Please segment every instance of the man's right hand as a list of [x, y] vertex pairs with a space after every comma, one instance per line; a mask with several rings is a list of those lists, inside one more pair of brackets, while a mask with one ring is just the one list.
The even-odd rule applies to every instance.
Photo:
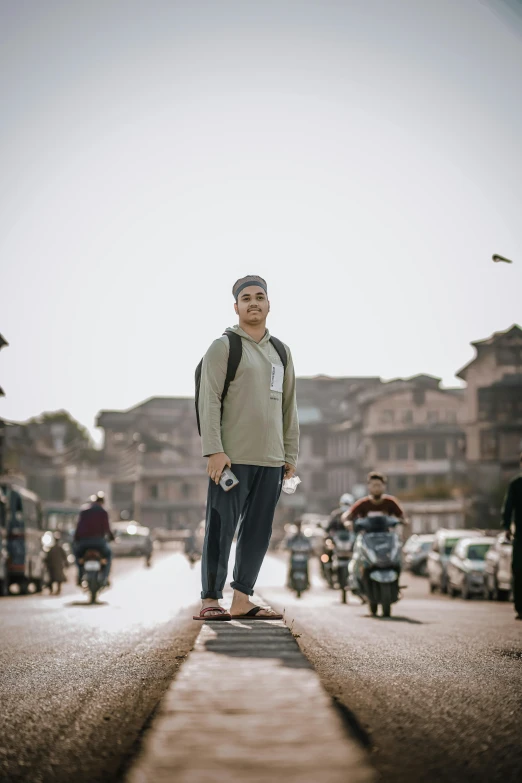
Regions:
[[231, 467], [231, 462], [227, 455], [223, 452], [212, 454], [208, 459], [207, 468], [207, 472], [212, 481], [219, 485], [219, 483], [222, 473], [226, 466]]

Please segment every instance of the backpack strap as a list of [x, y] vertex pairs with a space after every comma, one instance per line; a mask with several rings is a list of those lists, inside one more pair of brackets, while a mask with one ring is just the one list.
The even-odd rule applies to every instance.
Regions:
[[288, 362], [288, 358], [286, 350], [284, 344], [277, 338], [273, 336], [270, 336], [270, 341], [276, 350], [280, 358], [283, 365], [285, 372], [287, 367]]
[[236, 332], [227, 329], [224, 333], [228, 338], [229, 342], [229, 352], [226, 377], [221, 398], [221, 415], [223, 415], [223, 406], [224, 400], [228, 392], [230, 384], [235, 378], [242, 356], [242, 338]]

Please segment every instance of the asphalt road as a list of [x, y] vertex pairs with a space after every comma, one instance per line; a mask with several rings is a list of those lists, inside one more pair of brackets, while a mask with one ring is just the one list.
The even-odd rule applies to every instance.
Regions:
[[200, 589], [197, 568], [192, 572], [181, 554], [158, 553], [150, 569], [144, 568], [143, 560], [115, 559], [111, 589], [101, 594], [100, 605], [90, 606], [81, 590], [74, 586], [72, 569], [62, 596], [16, 596], [0, 599], [0, 780], [12, 783], [104, 783], [117, 779], [139, 740], [142, 729], [191, 647], [199, 629], [191, 619], [191, 606]]
[[[356, 599], [342, 606], [339, 594], [326, 588], [316, 574], [312, 590], [298, 600], [285, 588], [286, 560], [269, 556], [258, 581], [259, 592], [267, 601], [282, 609], [305, 654], [315, 666], [327, 690], [338, 703], [349, 727], [367, 748], [371, 761], [387, 783], [473, 783], [522, 781], [522, 623], [515, 623], [512, 605], [430, 596], [426, 580], [406, 576], [409, 587], [391, 619], [372, 618]], [[112, 589], [102, 594], [100, 606], [88, 606], [86, 596], [71, 583], [61, 596], [17, 596], [0, 599], [0, 782], [20, 783], [114, 783], [122, 779], [147, 722], [192, 645], [200, 626], [191, 620], [194, 599], [199, 593], [199, 566], [191, 570], [181, 554], [159, 553], [151, 570], [144, 568], [143, 561], [115, 560]]]
[[274, 606], [285, 610], [285, 620], [292, 626], [301, 647], [316, 668], [328, 692], [337, 700], [349, 725], [367, 747], [373, 763], [386, 783], [493, 783], [522, 781], [522, 623], [514, 621], [513, 604], [501, 604], [477, 600], [467, 601], [429, 594], [427, 580], [407, 575], [401, 580], [409, 585], [391, 619], [373, 618], [355, 597], [346, 605], [341, 605], [339, 594], [324, 587], [317, 574], [312, 590], [298, 600], [282, 587], [269, 587], [284, 580], [286, 565], [273, 559], [264, 566], [259, 585], [260, 594]]

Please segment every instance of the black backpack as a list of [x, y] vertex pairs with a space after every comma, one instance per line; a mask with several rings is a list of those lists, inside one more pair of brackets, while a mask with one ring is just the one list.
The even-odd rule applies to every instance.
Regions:
[[[229, 339], [229, 352], [226, 376], [221, 399], [221, 417], [223, 414], [223, 406], [230, 384], [234, 379], [242, 357], [242, 337], [232, 330], [227, 329], [224, 333]], [[200, 419], [199, 414], [199, 398], [203, 358], [198, 365], [195, 372], [195, 403], [197, 424], [199, 434], [201, 435]], [[282, 342], [271, 335], [270, 341], [276, 350], [286, 371], [287, 364], [288, 360], [286, 350]]]

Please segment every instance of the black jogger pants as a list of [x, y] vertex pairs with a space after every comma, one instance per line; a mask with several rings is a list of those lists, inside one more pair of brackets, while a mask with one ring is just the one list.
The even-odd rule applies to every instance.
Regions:
[[233, 464], [231, 469], [240, 483], [227, 493], [213, 482], [209, 482], [206, 517], [206, 527], [202, 558], [202, 598], [221, 598], [227, 575], [229, 556], [234, 535], [239, 522], [235, 565], [231, 587], [248, 595], [253, 595], [254, 586], [269, 545], [275, 509], [281, 493], [284, 468]]

